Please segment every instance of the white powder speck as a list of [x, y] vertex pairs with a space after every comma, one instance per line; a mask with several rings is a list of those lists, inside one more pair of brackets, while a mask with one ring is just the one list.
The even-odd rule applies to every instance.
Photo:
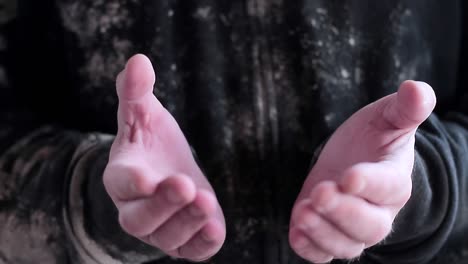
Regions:
[[359, 68], [355, 68], [354, 73], [355, 82], [359, 84], [362, 82], [362, 70]]
[[315, 19], [311, 19], [310, 22], [310, 23], [313, 27], [317, 27], [318, 25], [317, 21]]
[[335, 114], [333, 113], [328, 113], [330, 114], [326, 114], [324, 118], [325, 118], [325, 120], [327, 123], [330, 122], [335, 118]]
[[196, 10], [195, 16], [200, 18], [207, 19], [209, 18], [211, 11], [211, 7], [209, 6], [205, 6], [207, 7], [201, 7]]
[[350, 76], [350, 75], [349, 71], [344, 68], [341, 68], [341, 76], [344, 78], [349, 78]]
[[274, 75], [274, 79], [276, 80], [280, 80], [281, 78], [281, 73], [279, 72], [275, 72]]
[[326, 10], [323, 8], [317, 8], [316, 11], [318, 14], [322, 14], [323, 15], [327, 14], [327, 10]]
[[332, 26], [331, 29], [334, 34], [337, 35], [339, 34], [339, 31], [336, 27]]
[[400, 59], [396, 56], [394, 56], [394, 64], [396, 68], [399, 68], [401, 65]]

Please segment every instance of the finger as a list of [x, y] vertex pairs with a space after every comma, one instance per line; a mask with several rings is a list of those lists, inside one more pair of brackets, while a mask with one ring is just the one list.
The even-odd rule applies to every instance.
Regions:
[[[161, 180], [161, 177], [153, 174], [151, 169], [144, 165], [147, 163], [132, 157], [126, 157], [125, 159], [111, 160], [106, 169], [103, 176], [103, 180], [107, 191], [118, 208], [121, 202], [144, 198], [153, 194], [158, 184]], [[136, 164], [140, 164], [137, 167]]]
[[151, 63], [148, 58], [143, 55], [139, 54], [129, 59], [124, 70], [118, 75], [116, 83], [118, 98], [119, 96], [118, 119], [118, 131], [117, 138], [120, 140], [126, 139], [132, 142], [136, 142], [142, 139], [142, 133], [149, 129], [152, 120], [154, 116], [164, 112], [164, 108], [162, 106], [153, 94], [153, 88], [155, 81], [155, 74]]
[[141, 54], [137, 54], [132, 57], [128, 60], [124, 70], [118, 75], [116, 84], [117, 92], [119, 99], [124, 103], [130, 101], [134, 101], [140, 99], [145, 96], [152, 95], [153, 87], [155, 80], [155, 75], [152, 64], [149, 59], [145, 56]]
[[296, 228], [290, 229], [289, 237], [289, 241], [292, 248], [299, 256], [305, 259], [314, 263], [326, 263], [331, 261], [335, 257], [325, 252], [317, 246], [300, 230]]
[[390, 162], [379, 162], [377, 163], [360, 163], [352, 167], [344, 172], [342, 180], [339, 184], [341, 190], [345, 193], [358, 196], [374, 204], [381, 205], [402, 205], [406, 203], [410, 197], [411, 193], [412, 183], [410, 175], [411, 171], [406, 172], [409, 175], [402, 175], [405, 173], [395, 168], [398, 166]]
[[148, 240], [150, 244], [165, 251], [169, 251], [178, 248], [189, 241], [203, 226], [207, 222], [209, 217], [215, 212], [217, 204], [216, 199], [212, 194], [207, 191], [202, 190], [197, 193], [195, 200], [190, 204], [175, 214], [162, 225], [149, 235]]
[[427, 84], [423, 82], [405, 81], [401, 85], [396, 95], [391, 97], [383, 112], [383, 117], [386, 122], [392, 126], [399, 129], [413, 129], [420, 125], [430, 115], [434, 108], [436, 103], [436, 98], [433, 89]]
[[387, 236], [391, 230], [393, 219], [390, 210], [373, 205], [362, 199], [351, 195], [341, 193], [335, 183], [331, 182], [322, 182], [315, 187], [312, 192], [310, 198], [313, 209], [325, 219], [335, 226], [342, 232], [354, 240], [362, 242], [368, 245], [373, 245], [379, 242]]
[[185, 244], [178, 249], [177, 248], [177, 252], [180, 257], [194, 261], [205, 261], [211, 257], [219, 251], [224, 241], [226, 232], [223, 226], [220, 222], [215, 219], [211, 219], [198, 233]]
[[130, 234], [137, 237], [143, 237], [150, 234], [170, 218], [174, 214], [181, 209], [194, 200], [196, 191], [195, 186], [192, 180], [186, 176], [172, 176], [160, 183], [157, 187], [153, 196], [146, 198], [133, 201], [124, 202], [119, 209], [119, 220], [123, 229]]
[[296, 216], [295, 214], [295, 222], [294, 227], [299, 229], [309, 240], [313, 241], [315, 245], [323, 251], [337, 258], [351, 259], [360, 255], [364, 249], [364, 243], [356, 241], [350, 238], [310, 208], [310, 201], [298, 211]]

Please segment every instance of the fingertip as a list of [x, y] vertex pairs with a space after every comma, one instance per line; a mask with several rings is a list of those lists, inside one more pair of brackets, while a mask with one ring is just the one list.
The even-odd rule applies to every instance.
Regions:
[[[203, 190], [203, 189], [198, 191], [194, 200], [193, 205], [197, 208], [196, 211], [197, 211], [204, 215], [209, 216], [213, 214], [216, 210], [217, 206], [217, 202], [216, 199], [213, 194], [206, 190]], [[195, 215], [198, 213], [196, 212], [193, 214]]]
[[223, 226], [216, 220], [212, 219], [204, 225], [204, 227], [198, 232], [184, 245], [177, 250], [178, 256], [184, 258], [188, 260], [197, 262], [206, 261], [216, 254], [221, 248], [224, 242], [225, 238], [225, 230]]
[[407, 110], [412, 110], [416, 112], [416, 118], [418, 118], [418, 112], [421, 112], [419, 119], [426, 119], [427, 117], [434, 108], [436, 104], [436, 96], [434, 91], [432, 87], [428, 84], [424, 82], [420, 81], [408, 80], [402, 83], [398, 91], [398, 98], [399, 102], [402, 102]]
[[204, 227], [200, 230], [200, 234], [204, 241], [208, 243], [214, 243], [222, 245], [222, 244], [225, 240], [226, 236], [226, 232], [224, 226], [221, 222], [214, 218], [213, 218], [207, 222]]
[[297, 229], [291, 229], [289, 235], [289, 243], [294, 252], [302, 258], [308, 261], [315, 263], [326, 263], [331, 261], [335, 258], [316, 246], [315, 243], [310, 240], [301, 230]]
[[154, 71], [153, 66], [149, 58], [142, 54], [136, 54], [129, 59], [126, 64], [125, 68], [117, 77], [117, 94], [121, 100], [136, 100], [151, 92], [152, 94], [153, 87], [155, 83], [156, 77]]
[[158, 188], [163, 188], [166, 193], [166, 197], [169, 202], [176, 204], [184, 204], [192, 202], [196, 196], [196, 189], [195, 185], [191, 179], [187, 176], [183, 174], [176, 174], [178, 175], [171, 176], [164, 180]]
[[427, 83], [418, 81], [417, 83], [420, 90], [421, 88], [422, 92], [420, 93], [424, 94], [423, 103], [425, 105], [426, 105], [432, 110], [434, 109], [437, 102], [437, 98], [436, 97], [435, 92], [432, 87], [428, 84]]
[[[118, 159], [120, 160], [115, 160], [108, 164], [103, 176], [103, 182], [109, 194], [115, 201], [120, 202], [132, 200], [147, 197], [153, 193], [159, 179], [158, 177], [148, 177], [147, 173], [149, 170], [143, 165], [141, 161], [133, 159]], [[140, 164], [140, 166], [136, 166], [135, 164]]]
[[136, 54], [131, 57], [128, 60], [125, 66], [124, 72], [125, 72], [130, 75], [138, 76], [142, 70], [149, 70], [153, 73], [153, 66], [151, 61], [146, 55], [142, 54]]
[[135, 62], [136, 61], [145, 61], [149, 63], [151, 63], [148, 57], [145, 55], [141, 53], [136, 53], [129, 58], [127, 62], [126, 67]]
[[322, 221], [321, 217], [315, 212], [310, 209], [304, 209], [299, 215], [297, 220], [296, 221], [295, 228], [298, 228], [304, 231], [310, 230], [319, 226], [321, 221]]
[[362, 192], [365, 188], [366, 184], [366, 180], [364, 176], [362, 174], [358, 166], [354, 166], [345, 172], [342, 179], [339, 183], [339, 187], [341, 191], [345, 193], [350, 194], [356, 195]]
[[292, 228], [289, 233], [289, 243], [291, 247], [296, 253], [300, 253], [300, 251], [310, 245], [310, 241], [303, 233], [300, 229], [296, 228]]
[[383, 119], [392, 130], [396, 129], [404, 131], [412, 131], [428, 118], [432, 112], [436, 103], [436, 98], [433, 89], [426, 83], [407, 80], [400, 85], [398, 92], [387, 97], [382, 100], [385, 104]]
[[337, 195], [338, 191], [338, 188], [335, 182], [325, 181], [318, 184], [312, 191], [310, 197], [311, 203], [315, 210], [320, 213], [325, 213], [331, 210], [337, 206], [338, 199]]
[[297, 226], [298, 222], [301, 217], [301, 213], [302, 214], [304, 210], [312, 210], [309, 208], [312, 208], [312, 203], [310, 199], [308, 198], [307, 198], [296, 202], [294, 206], [291, 214], [290, 227], [291, 228], [293, 228]]

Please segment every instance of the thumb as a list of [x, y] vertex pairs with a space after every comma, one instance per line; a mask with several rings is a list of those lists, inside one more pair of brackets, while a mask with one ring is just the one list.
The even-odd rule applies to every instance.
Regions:
[[124, 70], [118, 76], [116, 82], [116, 89], [119, 100], [118, 113], [118, 129], [117, 138], [123, 142], [127, 141], [132, 142], [136, 142], [141, 141], [142, 131], [148, 130], [151, 115], [157, 113], [162, 107], [159, 102], [153, 94], [153, 88], [155, 81], [155, 74], [150, 60], [145, 55], [137, 54], [129, 59]]
[[152, 64], [149, 59], [145, 56], [141, 54], [137, 54], [130, 58], [127, 63], [124, 70], [118, 75], [116, 83], [117, 92], [119, 99], [119, 103], [124, 103], [128, 101], [134, 101], [140, 99], [146, 95], [151, 94], [153, 90], [153, 86], [155, 82], [155, 75]]
[[406, 81], [401, 84], [397, 93], [386, 98], [388, 101], [385, 105], [385, 107], [382, 112], [384, 121], [388, 126], [401, 130], [410, 130], [415, 128], [427, 119], [435, 107], [436, 99], [433, 89], [426, 83], [413, 81]]

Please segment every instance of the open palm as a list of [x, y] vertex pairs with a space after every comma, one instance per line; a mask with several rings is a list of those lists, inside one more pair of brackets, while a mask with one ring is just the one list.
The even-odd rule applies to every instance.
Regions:
[[401, 86], [398, 92], [383, 98], [365, 107], [356, 113], [337, 129], [324, 147], [317, 162], [310, 172], [293, 209], [290, 227], [290, 241], [294, 250], [304, 258], [314, 262], [326, 262], [336, 258], [351, 258], [359, 256], [364, 249], [381, 241], [390, 232], [394, 218], [411, 196], [411, 174], [414, 161], [414, 143], [416, 129], [431, 113], [435, 105], [435, 96], [431, 88], [426, 83], [406, 81]]
[[174, 257], [185, 258], [194, 261], [203, 260], [218, 252], [225, 238], [225, 225], [223, 215], [213, 190], [193, 158], [189, 145], [175, 120], [152, 93], [155, 77], [151, 62], [142, 55], [136, 55], [129, 60], [125, 68], [117, 78], [117, 91], [119, 98], [118, 121], [118, 132], [112, 147], [109, 161], [103, 177], [106, 189], [119, 211], [119, 220], [122, 227], [127, 233], [134, 236]]

